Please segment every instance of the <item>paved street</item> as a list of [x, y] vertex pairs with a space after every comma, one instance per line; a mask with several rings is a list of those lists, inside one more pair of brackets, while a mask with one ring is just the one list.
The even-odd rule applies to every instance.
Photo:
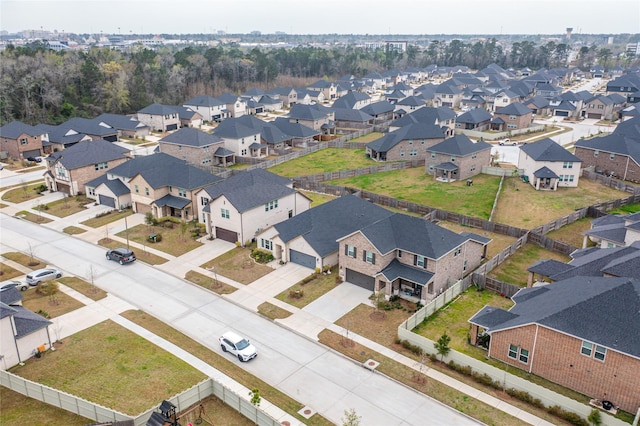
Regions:
[[454, 425], [477, 424], [477, 422], [427, 397], [371, 371], [296, 333], [285, 332], [282, 327], [214, 294], [158, 269], [139, 262], [124, 267], [104, 259], [104, 249], [39, 225], [0, 214], [0, 248], [4, 251], [27, 251], [30, 245], [37, 256], [60, 268], [67, 274], [88, 278], [89, 266], [93, 267], [95, 281], [98, 286], [128, 304], [151, 314], [221, 354], [216, 338], [223, 332], [231, 329], [249, 337], [259, 349], [259, 356], [253, 361], [242, 365], [246, 370], [276, 387], [337, 424], [344, 415], [344, 409], [355, 408], [366, 425], [421, 424], [428, 418], [431, 424]]

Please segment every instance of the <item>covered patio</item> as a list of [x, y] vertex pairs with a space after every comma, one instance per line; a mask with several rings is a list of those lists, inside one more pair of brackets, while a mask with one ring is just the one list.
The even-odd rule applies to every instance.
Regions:
[[447, 162], [434, 166], [434, 171], [435, 179], [439, 181], [446, 182], [452, 182], [457, 180], [459, 167], [451, 162]]
[[536, 190], [556, 190], [558, 185], [559, 179], [558, 175], [550, 169], [545, 166], [534, 172], [534, 180], [532, 183]]
[[379, 284], [378, 291], [384, 291], [387, 296], [396, 295], [401, 298], [416, 303], [424, 303], [428, 298], [428, 294], [433, 293], [433, 281], [434, 273], [407, 265], [402, 263], [395, 258], [391, 263], [376, 275], [376, 280]]
[[180, 218], [184, 220], [191, 220], [188, 206], [191, 205], [191, 201], [192, 200], [168, 194], [155, 201], [152, 204], [155, 213], [156, 211], [155, 217], [159, 218], [161, 217], [170, 216]]

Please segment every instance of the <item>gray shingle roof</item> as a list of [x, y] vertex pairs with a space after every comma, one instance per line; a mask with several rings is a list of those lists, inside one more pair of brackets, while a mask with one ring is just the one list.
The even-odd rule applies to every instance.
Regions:
[[326, 256], [337, 251], [339, 246], [337, 240], [369, 224], [389, 216], [393, 213], [372, 203], [353, 195], [347, 195], [335, 199], [306, 211], [274, 226], [277, 230], [281, 239], [286, 243], [297, 237], [302, 236], [311, 247], [322, 257]]
[[[49, 141], [49, 144], [54, 143], [63, 145], [66, 147], [70, 146], [84, 139], [90, 140], [91, 137], [83, 133], [69, 132], [69, 129], [65, 127], [43, 124], [39, 124], [35, 126], [43, 133], [47, 133]], [[43, 141], [43, 145], [47, 145], [47, 141]]]
[[153, 115], [166, 115], [179, 114], [175, 106], [159, 104], [157, 103], [153, 103], [138, 111], [138, 113]]
[[407, 140], [436, 139], [440, 138], [444, 139], [445, 135], [442, 128], [434, 124], [418, 123], [410, 124], [388, 133], [378, 139], [366, 144], [367, 147], [378, 152], [386, 152], [402, 141]]
[[216, 135], [204, 132], [198, 129], [189, 127], [184, 127], [160, 139], [159, 143], [166, 143], [196, 147], [204, 147], [223, 142], [222, 138]]
[[374, 116], [391, 112], [394, 110], [394, 105], [385, 100], [386, 101], [381, 101], [370, 104], [360, 109], [363, 112], [372, 116]]
[[540, 287], [522, 289], [513, 298], [515, 304], [500, 321], [493, 320], [491, 324], [478, 322], [487, 314], [482, 311], [469, 321], [488, 327], [490, 333], [531, 324], [538, 324], [563, 333], [636, 357], [640, 357], [640, 284], [638, 280], [626, 278], [607, 278], [578, 276]]
[[140, 129], [149, 128], [148, 127], [133, 117], [124, 115], [104, 113], [95, 118], [96, 121], [103, 122], [108, 125], [116, 129], [120, 130], [124, 130], [131, 131]]
[[94, 141], [82, 141], [62, 151], [55, 152], [50, 155], [48, 161], [53, 162], [57, 161], [61, 164], [68, 170], [72, 170], [99, 163], [128, 158], [129, 150], [104, 140], [96, 140]]
[[530, 157], [536, 161], [557, 162], [582, 162], [582, 160], [568, 151], [550, 138], [546, 138], [535, 142], [526, 144], [521, 146], [521, 150]]
[[265, 204], [270, 201], [282, 198], [296, 192], [296, 191], [287, 185], [291, 185], [291, 181], [287, 179], [262, 169], [257, 169], [249, 171], [242, 171], [220, 182], [205, 188], [206, 194], [213, 200], [223, 196], [241, 213]]
[[36, 137], [44, 134], [44, 132], [37, 128], [33, 126], [23, 123], [19, 121], [14, 121], [0, 127], [0, 137], [6, 137], [12, 139], [17, 139], [21, 134], [25, 134]]
[[476, 124], [489, 121], [492, 119], [492, 115], [488, 111], [483, 108], [475, 108], [462, 114], [456, 118], [456, 123], [465, 123]]
[[106, 127], [100, 123], [105, 123], [97, 118], [90, 119], [75, 117], [59, 125], [59, 127], [67, 131], [71, 130], [89, 135], [104, 137], [117, 135], [118, 131], [112, 127]]
[[423, 107], [391, 123], [391, 127], [401, 127], [413, 123], [421, 123], [434, 124], [438, 121], [441, 122], [443, 121], [456, 119], [456, 113], [448, 107]]
[[370, 115], [363, 112], [364, 111], [348, 108], [333, 108], [334, 112], [334, 117], [336, 121], [349, 121], [353, 122], [366, 123], [374, 118]]
[[531, 109], [519, 102], [514, 102], [504, 107], [500, 108], [495, 111], [495, 114], [522, 116], [528, 114], [532, 113]]
[[400, 278], [420, 285], [425, 286], [429, 283], [435, 274], [424, 269], [415, 268], [402, 263], [397, 259], [393, 259], [383, 270], [378, 273], [384, 276], [388, 281], [392, 282]]
[[239, 118], [227, 118], [214, 129], [213, 134], [222, 138], [237, 139], [245, 138], [260, 134], [261, 130], [248, 126]]
[[460, 134], [438, 143], [427, 149], [428, 152], [433, 152], [453, 155], [462, 157], [485, 150], [490, 150], [493, 146], [483, 141], [478, 141], [474, 143], [466, 135]]
[[293, 137], [303, 138], [307, 138], [315, 136], [320, 134], [320, 132], [304, 125], [299, 123], [292, 123], [286, 118], [282, 117], [278, 117], [272, 123], [279, 129], [284, 133]]
[[209, 107], [221, 106], [225, 105], [221, 100], [212, 97], [204, 95], [199, 95], [201, 96], [196, 96], [188, 100], [183, 103], [184, 106]]
[[311, 105], [296, 104], [291, 107], [288, 115], [291, 118], [309, 121], [318, 120], [327, 118], [327, 113]]
[[545, 166], [544, 166], [533, 172], [535, 177], [542, 179], [548, 178], [552, 178], [556, 179], [558, 178], [557, 174], [547, 167]]
[[438, 259], [450, 251], [463, 244], [468, 239], [426, 220], [398, 213], [361, 228], [362, 233], [378, 250], [382, 255], [397, 249], [433, 259]]

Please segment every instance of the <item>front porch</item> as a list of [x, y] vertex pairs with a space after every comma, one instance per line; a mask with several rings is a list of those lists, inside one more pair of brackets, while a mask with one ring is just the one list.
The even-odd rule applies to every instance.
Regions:
[[395, 258], [391, 263], [380, 272], [376, 277], [378, 283], [376, 290], [383, 291], [387, 297], [395, 296], [408, 301], [425, 304], [430, 297], [429, 294], [433, 293], [433, 273], [426, 270], [417, 268], [401, 263]]
[[152, 207], [154, 215], [157, 218], [168, 216], [175, 217], [187, 221], [192, 219], [190, 210], [191, 200], [168, 194], [152, 203]]

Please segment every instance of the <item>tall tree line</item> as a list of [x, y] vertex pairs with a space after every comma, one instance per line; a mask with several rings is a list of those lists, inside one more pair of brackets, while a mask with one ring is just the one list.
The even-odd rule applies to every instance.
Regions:
[[[571, 49], [567, 44], [550, 42], [540, 45], [527, 41], [517, 42], [506, 48], [494, 39], [467, 43], [459, 40], [445, 42], [434, 40], [425, 48], [410, 45], [405, 53], [384, 49], [369, 50], [354, 46], [326, 48], [304, 46], [287, 49], [242, 49], [238, 46], [212, 47], [193, 46], [152, 50], [139, 45], [126, 52], [96, 47], [86, 51], [73, 50], [61, 52], [50, 51], [46, 43], [38, 42], [21, 47], [8, 46], [0, 55], [0, 125], [17, 119], [30, 124], [43, 123], [57, 124], [75, 116], [94, 117], [103, 112], [127, 114], [132, 113], [152, 103], [178, 104], [195, 95], [218, 96], [225, 92], [240, 93], [251, 87], [271, 89], [288, 77], [305, 80], [322, 78], [335, 79], [344, 75], [364, 76], [371, 72], [426, 66], [432, 64], [443, 66], [465, 65], [473, 69], [481, 69], [493, 62], [504, 67], [540, 69], [566, 65]], [[576, 57], [576, 65], [587, 67], [597, 62], [609, 67], [620, 60], [612, 49], [593, 47], [581, 48]]]

